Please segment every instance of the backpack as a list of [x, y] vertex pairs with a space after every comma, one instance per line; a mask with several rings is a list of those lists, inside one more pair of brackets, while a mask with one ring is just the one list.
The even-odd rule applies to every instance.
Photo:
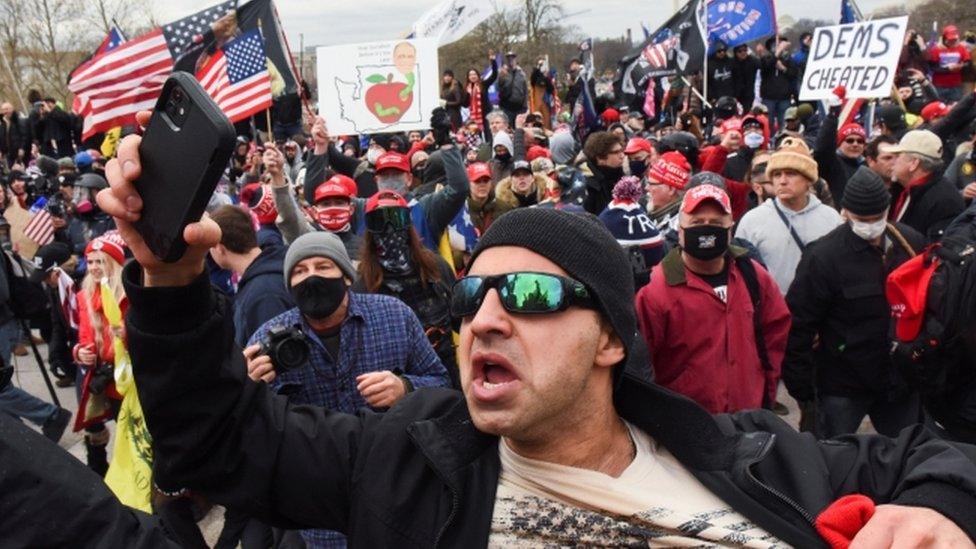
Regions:
[[40, 317], [47, 312], [49, 304], [46, 292], [40, 283], [34, 283], [30, 281], [31, 274], [35, 271], [35, 267], [15, 253], [5, 251], [0, 254], [8, 284], [10, 296], [7, 304], [11, 309], [15, 317], [22, 319], [32, 319]]
[[904, 263], [890, 274], [887, 280], [886, 293], [892, 312], [890, 331], [892, 361], [912, 387], [916, 389], [929, 401], [949, 393], [953, 389], [963, 387], [972, 380], [976, 358], [973, 353], [976, 332], [976, 243], [967, 239], [950, 236], [926, 249], [923, 253]]

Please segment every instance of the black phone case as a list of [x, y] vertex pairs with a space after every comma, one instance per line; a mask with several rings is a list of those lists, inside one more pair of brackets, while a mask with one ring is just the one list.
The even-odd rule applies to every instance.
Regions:
[[[181, 258], [187, 246], [182, 233], [188, 224], [199, 220], [231, 156], [236, 137], [233, 125], [193, 76], [183, 72], [174, 72], [166, 81], [142, 140], [139, 150], [142, 172], [135, 184], [144, 204], [140, 219], [134, 224], [156, 257], [164, 262], [175, 262]], [[170, 96], [177, 87], [184, 92], [189, 108], [183, 126], [177, 127], [164, 109]]]

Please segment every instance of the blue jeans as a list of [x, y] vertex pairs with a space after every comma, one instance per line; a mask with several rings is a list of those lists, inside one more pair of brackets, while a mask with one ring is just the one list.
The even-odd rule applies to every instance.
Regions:
[[939, 96], [942, 102], [949, 104], [960, 101], [963, 96], [963, 86], [958, 86], [956, 87], [944, 88], [942, 87], [936, 88]]
[[[58, 408], [52, 404], [39, 399], [23, 390], [10, 384], [0, 391], [0, 411], [8, 414], [16, 418], [22, 418], [41, 426], [57, 412]], [[18, 319], [12, 319], [0, 326], [0, 356], [5, 364], [11, 364], [12, 352], [20, 339], [21, 329]]]
[[921, 406], [918, 394], [913, 394], [891, 401], [879, 396], [860, 396], [852, 397], [820, 394], [817, 400], [817, 437], [825, 439], [842, 435], [856, 433], [865, 416], [869, 416], [877, 432], [888, 437], [895, 437], [904, 428], [922, 422]]
[[768, 111], [768, 115], [770, 126], [770, 135], [774, 135], [782, 128], [785, 123], [785, 116], [786, 110], [791, 106], [790, 99], [780, 100], [773, 100], [763, 99], [762, 102], [766, 107]]

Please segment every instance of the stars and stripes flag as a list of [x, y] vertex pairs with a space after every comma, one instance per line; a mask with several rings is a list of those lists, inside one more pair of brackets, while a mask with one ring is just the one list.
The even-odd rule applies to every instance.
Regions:
[[258, 30], [254, 29], [245, 33], [224, 45], [200, 70], [196, 76], [203, 87], [232, 122], [237, 122], [272, 106], [271, 79], [268, 71], [262, 36]]
[[25, 236], [39, 245], [43, 246], [52, 242], [54, 238], [55, 229], [54, 229], [52, 217], [46, 208], [47, 198], [42, 196], [32, 205], [29, 211], [29, 220], [24, 229]]
[[[845, 100], [838, 122], [838, 127], [841, 127], [849, 123], [853, 123], [865, 104], [864, 98], [853, 98]], [[859, 9], [854, 0], [841, 0], [841, 9], [840, 24], [854, 23], [863, 19]]]
[[[94, 57], [105, 53], [119, 46], [125, 41], [125, 37], [117, 27], [113, 26], [95, 51], [79, 65], [86, 63]], [[73, 102], [72, 108], [74, 112], [84, 117], [91, 114], [91, 105], [87, 98], [83, 96], [76, 95]], [[75, 71], [71, 71], [73, 76]]]

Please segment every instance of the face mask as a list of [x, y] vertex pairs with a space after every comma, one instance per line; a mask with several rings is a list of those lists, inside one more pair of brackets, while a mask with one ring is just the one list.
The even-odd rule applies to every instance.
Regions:
[[411, 254], [409, 244], [409, 232], [405, 230], [382, 233], [372, 233], [374, 243], [380, 265], [386, 272], [394, 274], [409, 274], [413, 269], [411, 262]]
[[857, 236], [867, 241], [872, 241], [881, 237], [886, 229], [887, 222], [883, 217], [881, 220], [869, 223], [852, 220], [850, 222], [852, 230]]
[[370, 148], [367, 152], [367, 160], [370, 165], [375, 165], [378, 159], [385, 152], [381, 149], [377, 148]]
[[709, 260], [717, 258], [725, 254], [728, 248], [729, 232], [727, 228], [708, 225], [698, 225], [684, 228], [684, 243], [683, 250], [696, 259]]
[[642, 177], [645, 173], [647, 169], [646, 163], [643, 161], [629, 161], [630, 174], [637, 177]]
[[351, 215], [349, 207], [341, 206], [331, 206], [333, 207], [316, 208], [315, 217], [317, 223], [328, 231], [335, 232], [342, 232], [349, 229]]
[[764, 143], [764, 138], [762, 134], [758, 133], [748, 133], [744, 135], [744, 142], [746, 146], [752, 149], [757, 149]]
[[301, 313], [312, 320], [322, 320], [328, 318], [338, 309], [346, 295], [347, 289], [345, 281], [342, 277], [334, 278], [329, 278], [313, 275], [291, 287], [290, 292]]
[[511, 158], [511, 154], [507, 152], [503, 152], [505, 153], [497, 153], [495, 154], [495, 158], [504, 163], [504, 162], [508, 162]]
[[401, 173], [394, 176], [387, 175], [375, 177], [378, 189], [382, 191], [393, 191], [402, 196], [406, 194], [407, 190], [407, 181], [406, 174]]

